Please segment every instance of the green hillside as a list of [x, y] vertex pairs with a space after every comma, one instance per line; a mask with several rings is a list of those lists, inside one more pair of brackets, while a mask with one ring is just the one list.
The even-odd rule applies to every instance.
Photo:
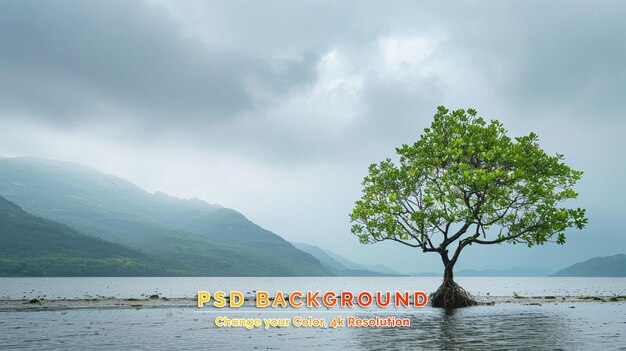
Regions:
[[129, 246], [159, 259], [170, 267], [186, 275], [209, 276], [309, 276], [332, 275], [317, 259], [297, 249], [279, 236], [256, 225], [236, 211], [213, 205], [197, 199], [183, 200], [160, 193], [149, 193], [129, 182], [75, 163], [33, 158], [0, 158], [0, 195], [16, 203], [30, 213], [68, 225], [83, 233], [87, 233], [109, 241]]
[[67, 226], [28, 214], [19, 207], [0, 196], [0, 266], [0, 276], [135, 276], [176, 274], [177, 272], [169, 271], [145, 255], [133, 250], [117, 244], [106, 242], [100, 239], [82, 234]]

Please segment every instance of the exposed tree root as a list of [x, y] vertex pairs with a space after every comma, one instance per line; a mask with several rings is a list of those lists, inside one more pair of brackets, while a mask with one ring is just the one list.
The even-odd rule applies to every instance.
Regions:
[[435, 307], [449, 309], [473, 306], [477, 304], [473, 296], [457, 284], [452, 280], [444, 280], [441, 286], [435, 292], [430, 295], [429, 300], [434, 308]]

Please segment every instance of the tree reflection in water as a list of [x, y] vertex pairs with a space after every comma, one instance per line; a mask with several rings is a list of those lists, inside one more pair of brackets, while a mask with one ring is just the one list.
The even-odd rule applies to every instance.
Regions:
[[572, 334], [576, 328], [572, 329], [575, 321], [568, 319], [566, 314], [543, 310], [539, 307], [531, 306], [513, 306], [513, 308], [506, 308], [486, 306], [452, 310], [429, 309], [411, 316], [411, 328], [351, 328], [360, 349], [374, 350], [381, 349], [432, 349], [445, 350], [474, 349], [478, 350], [493, 349], [516, 349], [520, 348], [541, 349], [570, 348], [583, 345]]

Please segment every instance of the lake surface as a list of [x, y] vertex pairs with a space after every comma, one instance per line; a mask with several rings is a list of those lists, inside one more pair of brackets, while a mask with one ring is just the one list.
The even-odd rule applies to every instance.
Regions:
[[[48, 299], [70, 298], [92, 298], [96, 297], [137, 298], [156, 293], [165, 297], [194, 297], [199, 290], [213, 291], [220, 290], [226, 291], [235, 290], [245, 292], [258, 290], [290, 292], [296, 290], [339, 291], [343, 290], [364, 291], [389, 290], [434, 292], [441, 282], [441, 278], [433, 277], [301, 277], [291, 278], [279, 277], [257, 278], [225, 277], [152, 277], [130, 278], [117, 277], [105, 278], [0, 278], [0, 299], [15, 299], [44, 297]], [[459, 277], [454, 280], [474, 295], [511, 296], [515, 294], [529, 296], [542, 296], [546, 295], [565, 296], [590, 295], [626, 295], [626, 278], [515, 277]]]
[[[545, 303], [541, 306], [516, 304], [501, 304], [460, 309], [450, 313], [429, 307], [410, 310], [373, 310], [333, 311], [317, 310], [279, 311], [250, 308], [238, 311], [221, 311], [190, 308], [92, 309], [16, 312], [0, 312], [0, 349], [229, 349], [234, 350], [257, 349], [323, 349], [390, 350], [419, 349], [452, 350], [464, 349], [613, 350], [626, 349], [626, 303]], [[437, 288], [440, 278], [414, 278], [0, 278], [0, 295], [3, 299], [44, 296], [51, 298], [78, 298], [103, 296], [136, 297], [157, 292], [167, 297], [192, 297], [197, 290], [239, 290], [243, 292], [254, 290], [282, 291], [303, 290], [353, 290], [423, 290], [429, 292]], [[626, 278], [474, 278], [462, 277], [457, 282], [476, 295], [557, 295], [626, 295]], [[331, 319], [336, 315], [354, 315], [368, 318], [392, 316], [410, 318], [411, 326], [407, 328], [299, 328], [293, 327], [264, 329], [218, 328], [213, 321], [217, 315], [251, 318], [290, 318], [297, 316]]]

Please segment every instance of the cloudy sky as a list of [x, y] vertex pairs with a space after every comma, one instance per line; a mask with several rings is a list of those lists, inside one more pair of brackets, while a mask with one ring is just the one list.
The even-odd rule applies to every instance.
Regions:
[[501, 119], [513, 137], [536, 131], [546, 151], [565, 154], [568, 164], [585, 172], [576, 204], [588, 209], [590, 224], [584, 232], [572, 231], [564, 248], [551, 245], [534, 249], [501, 246], [467, 250], [459, 262], [459, 268], [503, 268], [521, 266], [562, 266], [595, 256], [623, 252], [626, 246], [625, 203], [626, 51], [626, 2], [526, 1], [456, 2], [380, 1], [94, 1], [1, 1], [0, 6], [0, 156], [33, 156], [76, 161], [129, 180], [150, 191], [163, 191], [179, 197], [196, 197], [239, 210], [252, 220], [289, 240], [315, 244], [362, 262], [381, 263], [405, 272], [440, 270], [439, 258], [393, 244], [360, 245], [349, 229], [348, 214], [360, 193], [360, 184], [369, 164], [394, 155], [394, 147], [414, 141], [429, 123], [437, 106], [477, 109], [483, 117]]

